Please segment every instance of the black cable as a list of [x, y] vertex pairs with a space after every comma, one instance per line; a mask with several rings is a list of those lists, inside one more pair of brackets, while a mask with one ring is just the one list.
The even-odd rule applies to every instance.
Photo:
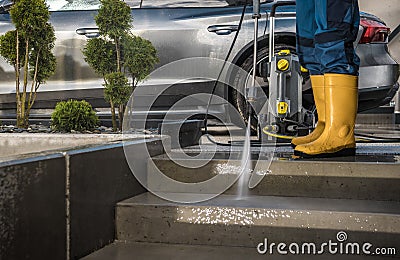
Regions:
[[[266, 32], [268, 28], [268, 24], [266, 21], [263, 34], [265, 37], [266, 33]], [[265, 14], [266, 12], [266, 19], [268, 19], [268, 13], [266, 10]]]
[[389, 36], [388, 39], [389, 44], [394, 38], [396, 38], [396, 37], [400, 32], [400, 23]]
[[376, 139], [377, 140], [372, 140], [370, 141], [383, 142], [392, 142], [397, 143], [395, 142], [400, 142], [400, 138], [387, 137], [377, 136], [372, 135], [364, 134], [355, 133], [356, 136], [358, 136], [372, 139]]
[[225, 68], [227, 62], [233, 50], [233, 48], [237, 40], [244, 18], [244, 16], [246, 12], [247, 5], [248, 0], [246, 0], [245, 4], [244, 4], [240, 19], [238, 26], [238, 30], [236, 32], [233, 40], [226, 56], [222, 67], [214, 84], [213, 88], [211, 92], [211, 95], [208, 102], [204, 121], [204, 130], [207, 137], [209, 141], [217, 145], [224, 146], [233, 146], [233, 144], [216, 142], [209, 137], [208, 132], [207, 124], [208, 120], [209, 107], [211, 106], [212, 97], [215, 92], [221, 76], [223, 71]]

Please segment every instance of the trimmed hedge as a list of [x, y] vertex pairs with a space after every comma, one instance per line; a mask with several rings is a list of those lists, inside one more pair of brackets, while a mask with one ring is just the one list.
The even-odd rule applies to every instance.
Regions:
[[52, 114], [51, 118], [52, 120], [51, 125], [54, 130], [61, 131], [71, 132], [72, 130], [77, 131], [81, 131], [92, 130], [99, 124], [99, 120], [92, 107], [89, 103], [84, 100], [80, 101], [76, 100], [71, 100], [67, 101], [62, 101], [56, 104], [55, 110]]

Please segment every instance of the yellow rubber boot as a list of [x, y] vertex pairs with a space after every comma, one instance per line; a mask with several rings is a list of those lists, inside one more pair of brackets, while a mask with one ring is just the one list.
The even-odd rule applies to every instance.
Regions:
[[339, 156], [354, 155], [356, 146], [354, 134], [355, 121], [357, 112], [358, 90], [358, 77], [350, 75], [340, 74], [324, 74], [325, 90], [325, 127], [320, 137], [310, 143], [302, 145], [298, 145], [295, 149], [295, 155], [303, 157], [324, 157]]
[[310, 75], [312, 88], [315, 103], [318, 115], [318, 120], [316, 128], [308, 135], [300, 137], [294, 138], [291, 143], [292, 147], [294, 148], [298, 145], [309, 143], [317, 139], [322, 133], [325, 127], [325, 105], [324, 82], [324, 75]]

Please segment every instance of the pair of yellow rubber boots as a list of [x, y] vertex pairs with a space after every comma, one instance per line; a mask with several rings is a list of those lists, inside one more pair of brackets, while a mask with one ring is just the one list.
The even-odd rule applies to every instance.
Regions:
[[358, 90], [358, 77], [344, 74], [326, 74], [322, 75], [315, 75], [311, 76], [311, 80], [314, 98], [318, 115], [318, 122], [316, 127], [313, 132], [306, 136], [294, 138], [291, 145], [295, 147], [294, 154], [304, 158], [323, 157], [344, 156], [355, 155], [355, 150], [356, 146], [354, 134], [355, 121], [357, 112]]

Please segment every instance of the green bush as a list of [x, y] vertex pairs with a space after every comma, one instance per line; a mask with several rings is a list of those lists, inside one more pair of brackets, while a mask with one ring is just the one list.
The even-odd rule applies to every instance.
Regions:
[[69, 132], [72, 130], [79, 131], [92, 130], [97, 126], [99, 121], [97, 116], [89, 103], [85, 101], [70, 100], [68, 101], [63, 101], [56, 104], [55, 110], [52, 114], [52, 128], [58, 131], [65, 131]]

